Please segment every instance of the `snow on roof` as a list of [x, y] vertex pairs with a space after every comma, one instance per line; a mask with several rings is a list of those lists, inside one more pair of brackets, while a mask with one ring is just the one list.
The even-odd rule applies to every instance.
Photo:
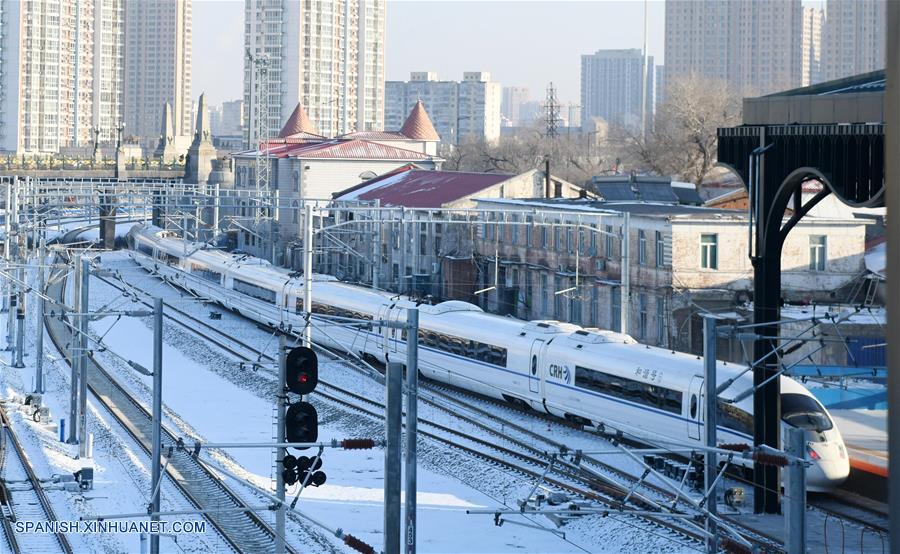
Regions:
[[401, 206], [415, 208], [439, 208], [446, 204], [474, 194], [511, 178], [511, 174], [438, 171], [415, 169], [408, 167], [395, 171], [339, 193], [335, 196], [335, 200], [379, 200], [382, 206]]
[[865, 254], [865, 259], [866, 269], [880, 275], [886, 275], [886, 257], [887, 253], [886, 248], [887, 244], [886, 241], [878, 244], [868, 249]]

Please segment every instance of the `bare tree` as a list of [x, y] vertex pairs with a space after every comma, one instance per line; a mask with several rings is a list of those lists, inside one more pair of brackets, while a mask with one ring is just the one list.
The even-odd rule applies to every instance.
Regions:
[[615, 156], [610, 154], [611, 149], [605, 142], [597, 140], [596, 134], [575, 133], [551, 138], [543, 136], [538, 127], [521, 129], [516, 135], [503, 137], [495, 143], [478, 140], [466, 141], [441, 153], [445, 159], [444, 168], [449, 170], [509, 173], [520, 173], [541, 167], [549, 157], [552, 174], [574, 183], [582, 183], [594, 175], [610, 172]]
[[670, 175], [699, 185], [715, 164], [717, 143], [716, 134], [718, 128], [740, 124], [741, 113], [739, 99], [730, 90], [725, 82], [693, 74], [687, 77], [675, 78], [666, 84], [666, 100], [658, 107], [653, 127], [644, 137], [625, 129], [620, 129], [616, 133], [624, 148], [625, 158], [638, 168], [662, 175]]

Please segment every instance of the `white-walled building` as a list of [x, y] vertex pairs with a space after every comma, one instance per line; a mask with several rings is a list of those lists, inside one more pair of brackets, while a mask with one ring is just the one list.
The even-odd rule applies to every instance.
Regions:
[[[178, 142], [189, 142], [192, 132], [192, 0], [124, 0], [125, 33], [124, 110], [126, 134], [138, 137], [141, 145], [148, 151], [156, 148], [160, 138], [165, 103], [170, 104], [172, 129], [163, 136], [174, 136]], [[187, 137], [180, 140], [176, 137]]]
[[529, 89], [526, 87], [519, 87], [513, 86], [511, 87], [502, 87], [502, 93], [501, 110], [503, 118], [502, 126], [511, 126], [513, 127], [521, 125], [522, 121], [520, 114], [521, 105], [529, 101], [530, 97]]
[[[384, 64], [386, 0], [340, 0], [318, 1], [296, 0], [273, 2], [266, 0], [245, 0], [245, 47], [256, 57], [268, 55], [269, 111], [267, 127], [271, 133], [280, 128], [298, 103], [305, 106], [310, 118], [325, 136], [335, 136], [341, 133], [382, 129], [384, 124]], [[245, 126], [251, 134], [251, 142], [256, 142], [252, 86], [254, 77], [251, 63], [244, 58], [244, 84]]]
[[468, 139], [495, 141], [500, 137], [502, 92], [501, 84], [491, 81], [489, 72], [464, 72], [462, 81], [440, 81], [435, 72], [412, 72], [409, 81], [386, 81], [385, 86], [385, 128], [399, 128], [410, 111], [417, 102], [422, 101], [443, 144], [457, 144]]
[[60, 150], [87, 147], [94, 143], [94, 128], [99, 130], [99, 140], [104, 146], [114, 142], [123, 115], [124, 5], [123, 0], [96, 0], [88, 2], [73, 0], [0, 1], [0, 138], [0, 152], [34, 155], [58, 154]]
[[[644, 202], [595, 202], [587, 200], [547, 200], [479, 199], [478, 208], [509, 211], [482, 222], [477, 236], [473, 272], [460, 278], [472, 284], [468, 295], [460, 294], [459, 299], [481, 303], [484, 308], [528, 319], [553, 319], [620, 331], [622, 309], [628, 310], [628, 333], [642, 342], [693, 352], [702, 346], [700, 316], [702, 312], [734, 313], [752, 300], [753, 269], [747, 253], [746, 211]], [[839, 303], [864, 271], [866, 222], [854, 219], [805, 216], [786, 238], [782, 258], [782, 294], [785, 301]], [[625, 212], [629, 214], [629, 268], [630, 298], [622, 298], [622, 233]], [[474, 298], [470, 293], [498, 282], [503, 286]], [[494, 275], [495, 253], [499, 253], [500, 276]], [[491, 221], [516, 223], [520, 225], [499, 225]], [[445, 283], [458, 292], [463, 288]]]
[[827, 0], [822, 43], [823, 53], [822, 80], [832, 80], [877, 70], [885, 68], [887, 0]]
[[[297, 105], [277, 137], [267, 140], [264, 151], [250, 150], [233, 154], [234, 166], [234, 190], [246, 192], [246, 198], [225, 211], [240, 221], [247, 230], [236, 233], [235, 247], [261, 257], [272, 259], [278, 263], [292, 264], [293, 251], [286, 248], [299, 233], [301, 199], [329, 202], [334, 194], [360, 182], [411, 164], [426, 170], [440, 169], [443, 160], [437, 156], [437, 135], [421, 104], [417, 104], [411, 112], [402, 129], [396, 132], [376, 131], [356, 132], [334, 138], [323, 137], [302, 106]], [[280, 208], [275, 231], [266, 223], [255, 234], [247, 231], [254, 228], [255, 204], [249, 199], [256, 191], [257, 154], [268, 155], [270, 165], [269, 186], [271, 196], [277, 195]]]
[[[665, 0], [665, 55], [666, 79], [668, 83], [694, 73], [708, 78], [725, 81], [741, 96], [758, 95], [801, 86], [801, 34], [802, 6], [801, 0], [746, 1], [738, 0]], [[851, 3], [858, 0], [846, 0]]]
[[[413, 290], [420, 294], [446, 297], [449, 293], [442, 290], [446, 271], [452, 273], [456, 268], [443, 263], [448, 260], [470, 258], [473, 252], [475, 236], [473, 222], [479, 217], [474, 209], [479, 198], [528, 198], [545, 195], [548, 187], [545, 172], [533, 170], [517, 175], [512, 174], [444, 171], [427, 171], [408, 165], [376, 178], [362, 182], [335, 195], [332, 207], [352, 208], [353, 212], [334, 210], [332, 223], [345, 223], [332, 235], [347, 248], [324, 250], [317, 266], [342, 279], [372, 284], [377, 287], [399, 292]], [[583, 192], [581, 187], [550, 175], [550, 194], [563, 198], [578, 198]]]
[[[599, 50], [593, 54], [581, 56], [581, 121], [570, 123], [584, 125], [596, 118], [601, 118], [610, 123], [640, 129], [642, 113], [646, 114], [647, 120], [651, 122], [653, 111], [653, 89], [654, 73], [653, 57], [649, 55], [645, 69], [643, 53], [638, 49], [623, 49], [619, 50]], [[645, 110], [642, 112], [642, 97], [645, 101]]]
[[823, 63], [822, 48], [822, 37], [825, 20], [825, 13], [822, 8], [804, 7], [802, 21], [801, 67], [802, 73], [801, 86], [806, 86], [818, 83], [824, 80], [822, 68]]

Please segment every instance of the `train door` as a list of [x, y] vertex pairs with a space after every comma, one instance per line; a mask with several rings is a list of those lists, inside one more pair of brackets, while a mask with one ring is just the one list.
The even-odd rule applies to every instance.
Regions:
[[538, 393], [539, 391], [540, 380], [539, 369], [543, 358], [542, 352], [545, 342], [539, 338], [533, 341], [530, 352], [529, 363], [529, 372], [528, 379], [530, 392]]
[[[387, 355], [388, 351], [389, 339], [391, 330], [385, 326], [381, 326], [377, 331], [377, 348]], [[379, 307], [377, 318], [378, 321], [384, 321], [388, 320], [390, 311], [389, 307], [386, 304]]]
[[703, 414], [704, 410], [703, 405], [703, 388], [704, 378], [699, 376], [693, 376], [690, 385], [688, 393], [688, 419], [687, 423], [688, 429], [688, 435], [690, 439], [700, 440], [701, 424], [704, 418]]
[[[405, 334], [406, 331], [395, 326], [401, 322], [401, 314], [405, 322], [405, 310], [398, 308], [394, 308], [391, 311], [390, 322], [396, 325], [390, 329], [392, 339], [390, 342], [389, 348], [390, 352], [395, 353], [400, 352], [399, 347], [402, 343], [403, 348], [402, 353], [405, 354], [406, 348], [405, 342], [406, 338]], [[402, 360], [394, 360], [398, 362]]]

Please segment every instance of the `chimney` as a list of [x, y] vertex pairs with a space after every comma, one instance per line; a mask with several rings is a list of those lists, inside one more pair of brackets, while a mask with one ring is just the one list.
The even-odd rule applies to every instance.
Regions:
[[545, 198], [551, 198], [551, 184], [550, 165], [550, 161], [549, 156], [545, 161]]

